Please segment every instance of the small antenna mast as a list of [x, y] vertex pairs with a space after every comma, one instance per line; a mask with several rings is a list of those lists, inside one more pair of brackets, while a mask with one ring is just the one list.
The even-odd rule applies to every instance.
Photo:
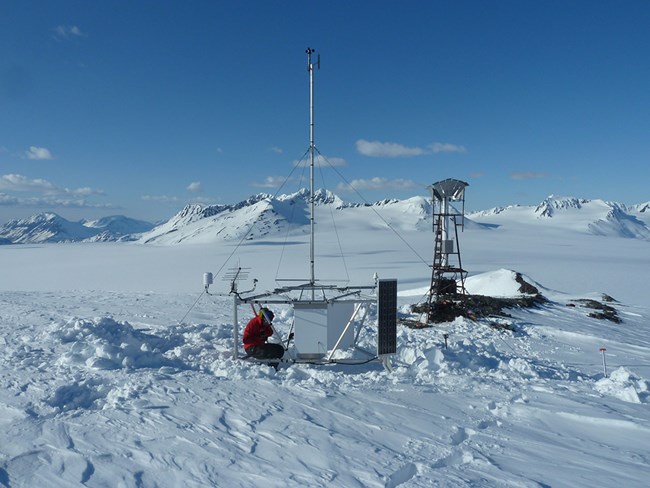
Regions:
[[[314, 237], [314, 226], [315, 222], [314, 215], [314, 178], [315, 156], [314, 127], [314, 66], [312, 63], [311, 56], [316, 50], [307, 47], [306, 51], [308, 59], [308, 69], [310, 81], [310, 144], [309, 148], [310, 154], [310, 283], [313, 287], [315, 283], [315, 260]], [[320, 54], [317, 59], [318, 59], [317, 65], [320, 70]]]

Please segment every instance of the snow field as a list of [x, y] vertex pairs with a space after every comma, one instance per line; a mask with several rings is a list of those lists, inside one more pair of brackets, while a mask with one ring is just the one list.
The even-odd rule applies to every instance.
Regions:
[[[294, 365], [279, 370], [231, 359], [230, 299], [203, 296], [182, 324], [177, 323], [197, 298], [184, 294], [98, 292], [2, 292], [1, 416], [0, 486], [378, 486], [614, 486], [644, 486], [650, 467], [647, 453], [650, 344], [644, 331], [646, 309], [619, 305], [627, 313], [624, 326], [586, 318], [587, 310], [555, 302], [539, 309], [513, 311], [513, 317], [504, 319], [516, 332], [497, 331], [487, 323], [458, 319], [434, 329], [414, 330], [400, 327], [393, 374], [374, 363], [355, 367]], [[608, 345], [610, 376], [603, 377], [599, 343]], [[277, 328], [287, 333], [292, 316], [289, 310], [278, 311]], [[371, 346], [372, 326], [361, 335]], [[412, 297], [402, 297], [400, 310], [405, 311]], [[512, 287], [506, 278], [502, 289]], [[443, 332], [449, 335], [445, 350]]]
[[[226, 487], [289, 486], [394, 487], [467, 486], [576, 487], [609, 486], [646, 487], [650, 471], [648, 449], [650, 354], [647, 301], [647, 242], [636, 239], [588, 236], [570, 232], [534, 233], [504, 225], [501, 229], [468, 229], [461, 236], [464, 265], [472, 271], [466, 286], [471, 292], [502, 296], [516, 295], [515, 269], [551, 300], [540, 308], [510, 310], [511, 316], [477, 321], [460, 319], [421, 331], [400, 327], [392, 374], [378, 364], [317, 366], [300, 363], [276, 370], [262, 365], [232, 360], [232, 302], [228, 297], [201, 294], [203, 271], [215, 271], [214, 294], [227, 289], [217, 272], [235, 248], [232, 242], [176, 246], [106, 243], [2, 247], [0, 261], [0, 486], [6, 487]], [[351, 216], [338, 230], [360, 230], [343, 248], [352, 255], [345, 270], [353, 284], [367, 284], [376, 270], [382, 278], [398, 278], [400, 315], [408, 314], [409, 305], [421, 299], [430, 279], [430, 270], [392, 235], [380, 236]], [[238, 265], [254, 270], [250, 278], [259, 278], [258, 291], [271, 289], [278, 260], [289, 266], [282, 277], [306, 276], [304, 237], [292, 234], [282, 256], [283, 239], [246, 241], [225, 269]], [[621, 324], [590, 318], [578, 299], [601, 300], [604, 292], [614, 297]], [[332, 265], [339, 244], [330, 232], [318, 249], [317, 271], [341, 275]], [[431, 234], [422, 232], [405, 233], [421, 257], [431, 254]], [[276, 327], [286, 335], [292, 321], [292, 310], [276, 307]], [[375, 316], [372, 309], [361, 339], [364, 349], [373, 349]], [[609, 376], [603, 376], [601, 347], [605, 347]], [[239, 310], [243, 322], [251, 310]]]

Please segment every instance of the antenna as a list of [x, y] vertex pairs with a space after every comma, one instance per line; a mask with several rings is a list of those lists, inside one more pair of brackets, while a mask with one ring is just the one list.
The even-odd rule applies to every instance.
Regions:
[[222, 276], [222, 281], [227, 281], [231, 283], [231, 288], [230, 293], [233, 294], [243, 293], [247, 293], [255, 289], [258, 280], [256, 279], [253, 280], [253, 289], [245, 292], [239, 292], [238, 289], [239, 282], [246, 280], [248, 277], [250, 268], [243, 268], [239, 266], [228, 269], [230, 270]]

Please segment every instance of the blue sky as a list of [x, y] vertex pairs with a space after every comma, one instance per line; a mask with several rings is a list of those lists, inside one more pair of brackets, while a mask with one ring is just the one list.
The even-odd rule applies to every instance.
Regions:
[[153, 221], [168, 218], [188, 202], [234, 203], [258, 192], [276, 193], [279, 183], [291, 175], [281, 193], [289, 193], [307, 185], [297, 164], [309, 145], [307, 46], [321, 54], [321, 70], [316, 72], [316, 146], [336, 170], [327, 165], [317, 171], [316, 186], [324, 186], [350, 201], [361, 200], [339, 177], [338, 172], [368, 201], [427, 194], [426, 185], [450, 177], [468, 181], [466, 208], [477, 210], [509, 204], [536, 204], [550, 194], [610, 200], [630, 204], [650, 201], [650, 1], [637, 1], [275, 1], [56, 1], [4, 0], [0, 5], [0, 222], [50, 210], [72, 220], [118, 214]]

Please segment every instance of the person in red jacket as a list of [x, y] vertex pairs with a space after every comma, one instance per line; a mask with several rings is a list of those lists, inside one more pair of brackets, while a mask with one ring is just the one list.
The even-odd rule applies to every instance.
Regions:
[[274, 315], [272, 311], [264, 307], [260, 309], [259, 314], [250, 320], [245, 328], [243, 335], [243, 340], [244, 348], [248, 356], [251, 356], [258, 359], [277, 359], [283, 357], [285, 350], [281, 344], [272, 343], [268, 343], [267, 339], [273, 335], [272, 322]]

